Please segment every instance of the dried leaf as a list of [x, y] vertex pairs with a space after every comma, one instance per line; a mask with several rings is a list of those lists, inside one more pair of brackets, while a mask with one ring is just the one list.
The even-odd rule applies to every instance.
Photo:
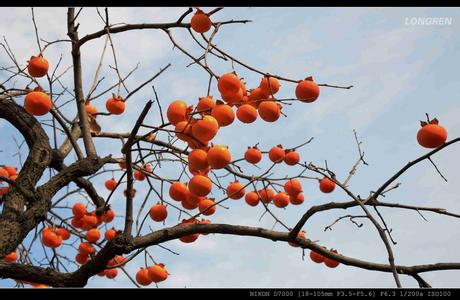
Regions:
[[153, 133], [149, 133], [151, 134], [147, 135], [146, 139], [148, 142], [152, 142], [155, 141], [156, 137], [157, 136]]
[[90, 126], [90, 132], [92, 133], [96, 133], [94, 134], [99, 135], [101, 131], [101, 127], [100, 126], [97, 122], [95, 117], [91, 115], [88, 115], [89, 122]]

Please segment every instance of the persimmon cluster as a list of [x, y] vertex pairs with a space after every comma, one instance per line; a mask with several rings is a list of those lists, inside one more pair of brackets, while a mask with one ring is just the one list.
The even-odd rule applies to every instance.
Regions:
[[[16, 180], [18, 175], [17, 173], [17, 169], [13, 166], [2, 166], [4, 167], [0, 167], [0, 176], [7, 178], [14, 181]], [[4, 183], [5, 182], [0, 179], [0, 196], [1, 196], [7, 193], [9, 190], [11, 186], [11, 184], [8, 184], [8, 186], [2, 186]]]
[[112, 259], [108, 262], [107, 267], [106, 269], [99, 273], [97, 275], [103, 277], [104, 276], [110, 279], [117, 277], [118, 273], [117, 267], [118, 268], [125, 266], [127, 262], [124, 256], [118, 255]]
[[[102, 236], [100, 230], [97, 228], [104, 223], [109, 223], [113, 221], [115, 217], [115, 212], [111, 209], [109, 209], [99, 216], [95, 211], [88, 212], [86, 206], [81, 203], [76, 203], [72, 208], [73, 217], [71, 223], [73, 227], [82, 229], [87, 233], [83, 236], [79, 236], [83, 241], [79, 244], [78, 253], [74, 259], [80, 264], [86, 264], [91, 257], [95, 255], [97, 249], [92, 245], [98, 243]], [[101, 276], [105, 276], [108, 278], [115, 278], [119, 272], [116, 269], [111, 267], [119, 265], [121, 266], [125, 264], [125, 259], [121, 256], [117, 256], [109, 262], [107, 266], [109, 268], [98, 274]], [[106, 241], [113, 239], [116, 235], [120, 233], [119, 231], [112, 227], [112, 228], [105, 230], [104, 237]]]
[[62, 227], [58, 228], [54, 226], [50, 226], [52, 227], [47, 227], [43, 228], [42, 233], [42, 241], [44, 246], [51, 248], [56, 248], [60, 246], [64, 240], [68, 240], [70, 237], [70, 233], [67, 229]]
[[[193, 224], [202, 224], [206, 225], [207, 224], [211, 224], [211, 221], [206, 219], [198, 220], [194, 218], [186, 220], [187, 219], [183, 219], [179, 225], [181, 226], [185, 226]], [[179, 238], [180, 241], [184, 243], [192, 243], [198, 239], [200, 235], [200, 233], [196, 233], [194, 234], [186, 235]], [[201, 235], [208, 235], [208, 233], [201, 233]]]
[[[258, 87], [248, 91], [245, 83], [233, 72], [222, 75], [217, 82], [217, 88], [223, 101], [219, 100], [215, 101], [212, 96], [203, 97], [199, 98], [196, 108], [182, 100], [176, 100], [170, 103], [167, 110], [167, 117], [170, 124], [175, 126], [175, 133], [177, 138], [187, 143], [192, 150], [188, 156], [188, 169], [193, 176], [188, 183], [175, 182], [171, 185], [169, 193], [173, 200], [180, 201], [185, 209], [194, 209], [198, 207], [201, 214], [212, 215], [216, 209], [215, 199], [207, 197], [211, 192], [213, 184], [208, 175], [209, 171], [227, 168], [232, 161], [232, 155], [227, 145], [213, 145], [209, 144], [216, 135], [220, 128], [228, 126], [234, 122], [235, 116], [243, 123], [253, 123], [259, 115], [264, 121], [271, 122], [278, 120], [281, 114], [281, 105], [274, 99], [274, 95], [279, 91], [281, 86], [277, 78], [265, 75], [261, 80]], [[299, 163], [300, 156], [294, 149], [284, 150], [280, 144], [269, 151], [269, 157], [275, 164], [283, 161], [290, 166]], [[319, 95], [319, 88], [311, 77], [299, 83], [296, 89], [296, 95], [301, 97], [300, 101], [311, 102], [316, 100]], [[245, 189], [241, 183], [234, 181], [227, 188], [227, 196], [232, 199], [241, 199], [245, 194]], [[249, 163], [256, 164], [262, 159], [262, 152], [255, 146], [248, 148], [245, 154], [245, 158]], [[289, 196], [285, 193], [276, 196], [276, 206], [285, 207]], [[255, 206], [260, 198], [250, 194], [247, 201], [251, 205]], [[295, 203], [303, 202], [303, 195], [292, 195]], [[274, 198], [268, 193], [266, 199], [267, 204]], [[236, 107], [236, 114], [233, 108]]]
[[[327, 267], [331, 268], [335, 268], [340, 265], [340, 262], [336, 261], [336, 260], [325, 257], [322, 255], [314, 251], [310, 251], [310, 258], [313, 262], [318, 263], [324, 263]], [[305, 232], [302, 230], [298, 233], [297, 237], [300, 238], [306, 238]], [[288, 242], [289, 245], [296, 248], [300, 246], [297, 243], [293, 242]], [[339, 253], [334, 249], [329, 250], [334, 253]], [[291, 231], [291, 229], [288, 230]], [[324, 247], [323, 247], [323, 248], [327, 249]]]
[[[311, 251], [310, 254], [310, 258], [313, 262], [318, 263], [324, 263], [327, 267], [331, 268], [335, 268], [340, 265], [340, 262], [336, 261], [336, 260], [325, 257], [322, 255], [314, 251]], [[337, 254], [338, 253], [337, 250], [333, 249], [330, 250], [330, 251]]]
[[166, 280], [169, 274], [166, 269], [164, 264], [160, 263], [154, 265], [147, 268], [142, 268], [142, 266], [136, 274], [136, 280], [140, 285], [147, 286], [151, 284], [152, 283], [157, 283]]

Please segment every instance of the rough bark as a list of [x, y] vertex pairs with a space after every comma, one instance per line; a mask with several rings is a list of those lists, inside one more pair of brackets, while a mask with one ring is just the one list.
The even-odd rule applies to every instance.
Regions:
[[[38, 121], [21, 107], [9, 99], [5, 97], [0, 99], [0, 118], [4, 119], [16, 128], [23, 136], [29, 148], [29, 154], [20, 172], [16, 181], [23, 189], [31, 192], [35, 192], [35, 186], [52, 159], [52, 151], [50, 146], [48, 137]], [[22, 194], [13, 187], [3, 198], [3, 210], [0, 216], [0, 258], [14, 250], [25, 237], [29, 231], [34, 227], [30, 220], [25, 219], [24, 209], [28, 206], [34, 206], [37, 202], [40, 197], [39, 193], [32, 199], [25, 199], [24, 195]], [[34, 211], [38, 213], [38, 209], [34, 207]]]

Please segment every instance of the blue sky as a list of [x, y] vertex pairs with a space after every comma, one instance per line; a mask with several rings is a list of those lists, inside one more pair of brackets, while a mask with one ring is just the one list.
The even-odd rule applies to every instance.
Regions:
[[[355, 86], [349, 90], [322, 88], [320, 98], [312, 104], [298, 103], [282, 108], [287, 117], [273, 124], [259, 120], [246, 126], [236, 121], [232, 127], [221, 129], [213, 142], [229, 145], [233, 158], [241, 158], [247, 146], [258, 143], [264, 151], [279, 143], [290, 148], [314, 136], [314, 142], [299, 150], [303, 161], [322, 164], [326, 158], [329, 166], [343, 181], [358, 156], [352, 130], [357, 129], [369, 166], [360, 166], [350, 185], [352, 191], [363, 196], [375, 189], [407, 162], [427, 152], [417, 144], [415, 136], [425, 113], [436, 116], [449, 133], [448, 140], [460, 136], [460, 88], [456, 80], [459, 67], [458, 53], [460, 49], [460, 9], [420, 8], [227, 8], [214, 15], [216, 20], [251, 19], [253, 23], [224, 26], [214, 40], [218, 46], [238, 59], [266, 72], [297, 79], [312, 75], [318, 83]], [[392, 274], [367, 271], [342, 265], [332, 270], [303, 259], [301, 250], [262, 239], [208, 234], [189, 245], [174, 241], [164, 244], [181, 255], [176, 256], [158, 247], [149, 250], [156, 260], [165, 263], [171, 275], [160, 287], [393, 287]], [[168, 63], [173, 66], [154, 82], [164, 108], [174, 99], [183, 99], [192, 105], [206, 93], [208, 74], [196, 65], [187, 67], [191, 61], [171, 45], [163, 31], [142, 30], [114, 35], [119, 67], [124, 75], [140, 62], [138, 70], [126, 83], [131, 90]], [[426, 213], [427, 223], [415, 212], [381, 209], [398, 243], [394, 248], [396, 263], [405, 265], [458, 261], [458, 220]], [[387, 195], [385, 201], [445, 208], [456, 213], [460, 208], [456, 184], [460, 178], [459, 146], [453, 145], [432, 158], [449, 181], [445, 183], [429, 163], [423, 162], [400, 177], [403, 186]], [[387, 264], [386, 251], [373, 226], [367, 221], [360, 229], [343, 220], [326, 233], [323, 228], [344, 214], [361, 214], [358, 208], [348, 211], [332, 211], [316, 215], [304, 227], [308, 237], [349, 256]], [[10, 28], [2, 32], [22, 64], [37, 51], [29, 8], [8, 8], [8, 12], [0, 21], [0, 28]], [[251, 208], [241, 201], [224, 202], [228, 210], [220, 208], [210, 218], [213, 222], [272, 227], [274, 222], [268, 215], [259, 222], [263, 207]], [[133, 23], [175, 21], [186, 8], [110, 8], [111, 22]], [[319, 192], [316, 182], [304, 180], [305, 201], [303, 205], [273, 211], [291, 227], [310, 206], [332, 201], [349, 201], [344, 193], [338, 190], [328, 195]], [[103, 130], [129, 132], [147, 99], [154, 99], [150, 84], [130, 99], [126, 113], [112, 118], [99, 118]], [[47, 40], [66, 38], [65, 8], [36, 8], [35, 13], [41, 37]], [[104, 41], [100, 39], [83, 46], [82, 51], [85, 93], [91, 84]], [[85, 8], [79, 18], [80, 37], [103, 27], [94, 8]], [[455, 270], [425, 274], [424, 278], [435, 287], [460, 287]], [[407, 17], [451, 17], [453, 24], [442, 26], [404, 25]], [[71, 61], [68, 44], [58, 44], [47, 49], [50, 65], [55, 65], [62, 52], [64, 66], [69, 66]], [[90, 279], [89, 287], [133, 286], [121, 272], [115, 280], [97, 277]], [[184, 30], [174, 29], [173, 33], [178, 42], [197, 56], [203, 54]], [[102, 91], [117, 79], [107, 64], [113, 64], [111, 53], [107, 52], [104, 62]], [[15, 144], [3, 142], [0, 147], [0, 163], [14, 160]], [[261, 77], [235, 64], [235, 70], [253, 87], [259, 83]], [[121, 144], [113, 140], [97, 141], [100, 156], [112, 152]], [[231, 64], [210, 58], [210, 63], [217, 74], [231, 71]], [[294, 96], [295, 84], [283, 82], [278, 97], [287, 98]], [[181, 170], [175, 164], [168, 164], [158, 171], [165, 176], [176, 177]], [[18, 133], [1, 120], [0, 127], [5, 142]], [[276, 177], [296, 174], [300, 170], [279, 165], [276, 169]], [[143, 263], [142, 254], [126, 267], [132, 276]], [[146, 185], [137, 182], [137, 209], [144, 198]], [[123, 197], [120, 191], [111, 202], [118, 211], [123, 211]], [[154, 108], [147, 118], [149, 124], [159, 124], [158, 110]], [[178, 212], [171, 210], [165, 225], [172, 226], [177, 223]], [[102, 187], [109, 173], [96, 178], [103, 197], [109, 195]], [[414, 279], [401, 276], [403, 286], [417, 287]], [[103, 97], [93, 103], [103, 112], [106, 99]], [[241, 164], [247, 174], [258, 174], [258, 169]], [[1, 54], [0, 65], [11, 65], [6, 55]], [[74, 114], [74, 106], [70, 105], [63, 110], [69, 116]], [[71, 87], [71, 74], [67, 73], [62, 80]], [[84, 198], [77, 196], [68, 198], [71, 204]], [[151, 196], [147, 203], [148, 208], [158, 200]], [[0, 286], [10, 286], [12, 281], [2, 280]], [[264, 158], [261, 166], [268, 166], [268, 158]], [[217, 97], [217, 88], [214, 83], [212, 93]], [[161, 227], [157, 224], [150, 224], [154, 230]], [[7, 75], [0, 71], [0, 81]], [[216, 198], [223, 194], [215, 189]], [[76, 254], [69, 248], [69, 256]], [[122, 226], [121, 218], [116, 224]]]

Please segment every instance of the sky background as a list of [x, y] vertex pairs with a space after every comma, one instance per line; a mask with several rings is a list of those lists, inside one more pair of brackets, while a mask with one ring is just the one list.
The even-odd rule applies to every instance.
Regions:
[[[322, 88], [320, 98], [312, 104], [298, 103], [282, 108], [287, 116], [272, 124], [259, 120], [246, 126], [236, 120], [232, 126], [220, 130], [213, 142], [228, 145], [234, 159], [241, 158], [246, 148], [259, 142], [261, 149], [267, 150], [278, 143], [291, 148], [313, 137], [313, 142], [299, 150], [302, 161], [323, 165], [325, 159], [340, 180], [344, 180], [358, 156], [352, 129], [357, 130], [369, 166], [360, 166], [350, 183], [350, 189], [365, 198], [405, 164], [429, 151], [417, 145], [416, 134], [426, 113], [436, 116], [449, 133], [448, 140], [460, 136], [460, 87], [458, 83], [460, 40], [460, 10], [455, 8], [226, 8], [212, 16], [212, 20], [251, 19], [252, 23], [227, 25], [221, 28], [214, 41], [222, 49], [238, 59], [265, 72], [299, 80], [312, 75], [317, 83], [355, 86], [350, 90]], [[181, 255], [175, 255], [157, 246], [148, 249], [156, 261], [164, 263], [171, 275], [160, 287], [394, 287], [392, 274], [364, 270], [342, 265], [334, 270], [311, 262], [308, 256], [302, 261], [302, 251], [284, 243], [255, 238], [220, 235], [207, 235], [190, 244], [172, 241], [163, 244]], [[154, 82], [164, 110], [172, 100], [181, 99], [193, 104], [206, 93], [209, 75], [197, 65], [186, 67], [191, 61], [177, 49], [173, 50], [166, 34], [152, 29], [113, 34], [119, 68], [124, 75], [139, 63], [139, 68], [126, 83], [130, 91], [168, 64], [173, 65]], [[397, 264], [406, 265], [459, 261], [458, 219], [423, 212], [426, 222], [416, 212], [391, 209], [380, 209], [397, 243], [393, 248]], [[458, 187], [460, 175], [459, 145], [453, 145], [432, 157], [449, 182], [445, 183], [428, 161], [420, 163], [398, 179], [402, 186], [388, 194], [384, 201], [404, 204], [445, 208], [454, 213], [460, 210]], [[337, 223], [330, 232], [323, 229], [337, 218], [346, 214], [361, 215], [360, 208], [344, 211], [330, 211], [314, 215], [304, 227], [307, 237], [348, 256], [380, 263], [388, 263], [385, 248], [373, 226], [366, 220], [360, 229], [347, 220]], [[6, 38], [21, 65], [38, 52], [29, 8], [0, 8], [0, 35]], [[227, 223], [272, 228], [274, 221], [268, 214], [258, 221], [264, 210], [262, 206], [250, 207], [243, 200], [223, 202], [229, 209], [219, 207], [211, 219], [213, 223]], [[337, 189], [332, 194], [321, 194], [315, 181], [303, 180], [305, 201], [302, 205], [273, 210], [288, 226], [293, 226], [309, 207], [332, 201], [349, 201], [345, 193]], [[174, 22], [187, 8], [109, 8], [111, 23]], [[155, 97], [149, 84], [131, 98], [123, 115], [97, 119], [105, 132], [129, 132], [147, 100]], [[66, 38], [66, 10], [62, 8], [35, 8], [35, 17], [41, 38], [48, 41]], [[82, 46], [83, 88], [86, 93], [91, 85], [104, 42], [101, 37]], [[18, 132], [1, 119], [0, 128], [3, 137], [0, 146], [0, 163], [19, 165], [12, 137]], [[80, 37], [104, 27], [94, 8], [85, 8], [78, 18]], [[421, 274], [434, 287], [460, 287], [457, 270]], [[70, 48], [66, 42], [49, 47], [45, 54], [53, 69], [62, 53], [61, 71], [71, 65]], [[121, 271], [115, 280], [95, 276], [89, 280], [88, 287], [133, 287], [128, 278]], [[405, 20], [412, 17], [452, 17], [452, 25], [406, 25]], [[203, 54], [184, 29], [173, 29], [173, 35], [179, 43], [197, 57]], [[101, 76], [105, 77], [97, 91], [101, 91], [114, 83], [117, 75], [107, 65], [113, 65], [112, 54], [107, 51]], [[100, 139], [97, 143], [99, 156], [112, 153], [120, 158], [120, 141]], [[235, 64], [235, 69], [251, 88], [258, 85], [260, 76]], [[217, 75], [232, 71], [231, 63], [217, 60], [210, 55], [210, 64]], [[176, 178], [181, 170], [176, 164], [165, 164], [158, 172], [169, 178]], [[295, 84], [283, 82], [278, 98], [294, 97]], [[137, 193], [135, 207], [139, 208], [146, 194], [146, 183], [135, 182]], [[276, 167], [275, 177], [297, 174], [300, 167], [288, 168], [283, 164]], [[124, 198], [120, 189], [111, 202], [116, 211], [124, 212]], [[127, 265], [126, 270], [134, 275], [145, 259], [141, 254]], [[104, 198], [108, 195], [102, 183], [112, 175], [105, 173], [94, 180]], [[157, 125], [160, 119], [156, 106], [147, 116], [148, 124]], [[166, 226], [177, 225], [178, 213], [170, 208]], [[416, 280], [401, 275], [403, 287], [418, 287]], [[5, 52], [0, 52], [0, 66], [12, 66]], [[258, 174], [261, 170], [241, 163], [246, 174]], [[62, 82], [72, 89], [71, 71], [62, 76]], [[105, 110], [106, 95], [94, 102], [101, 112]], [[62, 109], [71, 118], [75, 113], [75, 106], [69, 105]], [[85, 199], [77, 195], [68, 198], [68, 206]], [[70, 247], [63, 247], [66, 255], [73, 258], [75, 251]], [[0, 287], [13, 286], [13, 280], [1, 280]], [[157, 198], [150, 196], [147, 200], [147, 208], [157, 202]], [[57, 102], [61, 104], [71, 97], [65, 93]], [[114, 225], [121, 229], [123, 219], [118, 217]], [[211, 93], [217, 97], [217, 87], [214, 81]], [[0, 82], [9, 75], [0, 70]], [[14, 83], [16, 87], [25, 87], [20, 79]], [[155, 230], [163, 226], [152, 222], [150, 226]], [[223, 194], [215, 188], [213, 195], [217, 198]], [[260, 166], [270, 166], [265, 156]], [[278, 224], [274, 230], [285, 230]], [[75, 158], [70, 154], [67, 163]]]

